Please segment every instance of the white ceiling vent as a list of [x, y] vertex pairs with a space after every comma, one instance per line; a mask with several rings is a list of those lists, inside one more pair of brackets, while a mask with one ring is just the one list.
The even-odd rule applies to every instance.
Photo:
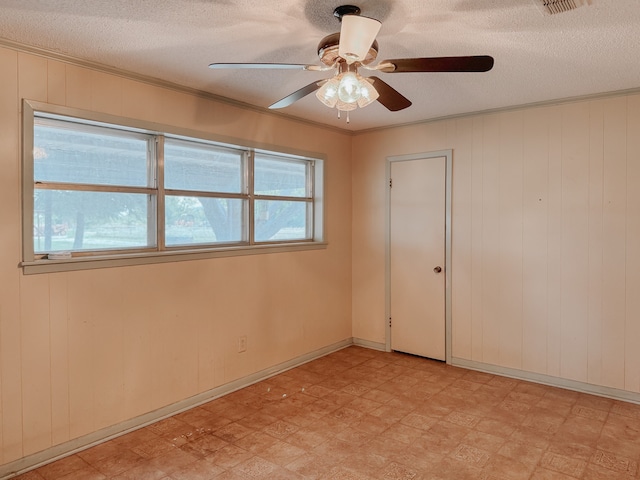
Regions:
[[552, 14], [556, 14], [565, 12], [576, 9], [576, 8], [590, 4], [592, 0], [534, 0], [534, 2], [539, 8], [543, 14], [547, 15]]

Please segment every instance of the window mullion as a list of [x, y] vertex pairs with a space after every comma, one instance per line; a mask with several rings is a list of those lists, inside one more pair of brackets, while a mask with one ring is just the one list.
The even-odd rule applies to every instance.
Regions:
[[254, 192], [255, 184], [255, 153], [253, 150], [246, 153], [246, 159], [246, 190], [248, 197], [248, 211], [245, 217], [246, 221], [247, 235], [248, 243], [251, 245], [255, 244], [255, 234], [254, 230], [255, 222], [255, 196]]
[[166, 216], [165, 214], [166, 202], [164, 186], [164, 135], [156, 135], [154, 144], [155, 146], [153, 160], [154, 168], [150, 169], [155, 175], [155, 187], [157, 192], [156, 199], [156, 210], [154, 219], [156, 226], [156, 234], [157, 250], [162, 251], [166, 249], [165, 240], [165, 220]]

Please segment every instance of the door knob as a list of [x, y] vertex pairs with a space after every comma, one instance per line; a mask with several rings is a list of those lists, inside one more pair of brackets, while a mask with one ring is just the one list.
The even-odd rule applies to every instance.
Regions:
[[439, 266], [437, 266], [432, 270], [436, 273], [440, 273], [442, 270], [443, 269]]

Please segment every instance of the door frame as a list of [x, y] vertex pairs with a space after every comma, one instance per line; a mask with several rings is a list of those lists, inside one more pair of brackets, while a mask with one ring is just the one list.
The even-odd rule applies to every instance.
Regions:
[[391, 189], [390, 185], [391, 179], [391, 168], [393, 163], [397, 162], [428, 159], [445, 157], [445, 263], [444, 267], [445, 273], [445, 360], [447, 364], [451, 364], [452, 356], [452, 319], [451, 315], [452, 307], [451, 276], [451, 224], [452, 202], [452, 149], [386, 157], [386, 171], [385, 230], [386, 234], [385, 243], [385, 350], [391, 352], [391, 320], [390, 316], [391, 306], [391, 260], [390, 256], [391, 244]]

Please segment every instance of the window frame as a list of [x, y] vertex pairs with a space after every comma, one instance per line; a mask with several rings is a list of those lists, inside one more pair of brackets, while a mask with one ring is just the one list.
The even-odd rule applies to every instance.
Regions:
[[[317, 153], [246, 141], [183, 128], [23, 99], [22, 110], [22, 258], [21, 266], [25, 274], [43, 273], [191, 260], [231, 256], [321, 249], [327, 246], [324, 233], [325, 155]], [[155, 245], [140, 248], [84, 251], [76, 251], [69, 259], [48, 259], [45, 254], [34, 253], [34, 190], [63, 187], [68, 183], [57, 182], [35, 185], [34, 174], [34, 128], [36, 117], [75, 122], [82, 128], [105, 127], [149, 138], [147, 159], [154, 164], [146, 166], [150, 176], [148, 187], [129, 187], [125, 189], [155, 196], [153, 211], [155, 226], [148, 225], [147, 235], [155, 235]], [[238, 194], [215, 193], [207, 192], [207, 196], [241, 198], [247, 204], [242, 221], [243, 241], [215, 244], [165, 245], [165, 199], [167, 195], [178, 194], [197, 196], [202, 191], [164, 189], [164, 139], [203, 144], [242, 152], [244, 165], [241, 169], [243, 177], [244, 191]], [[262, 199], [299, 201], [307, 204], [307, 238], [298, 240], [254, 241], [254, 203]], [[256, 195], [253, 190], [254, 158], [256, 154], [305, 163], [310, 170], [307, 176], [308, 197], [292, 197], [281, 195]], [[73, 184], [73, 190], [118, 190], [122, 187], [84, 184]]]

